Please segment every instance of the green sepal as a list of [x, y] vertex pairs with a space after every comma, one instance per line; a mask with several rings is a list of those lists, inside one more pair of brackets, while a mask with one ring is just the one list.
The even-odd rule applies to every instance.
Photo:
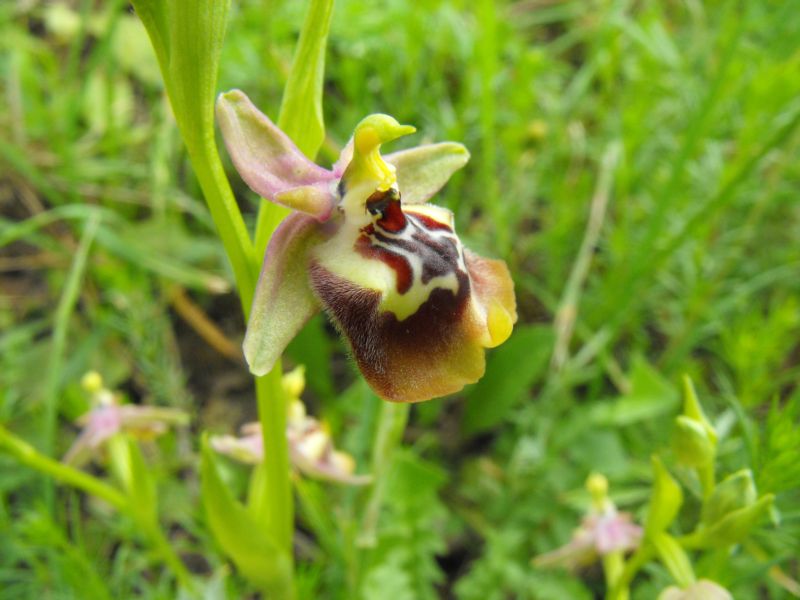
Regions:
[[757, 494], [751, 470], [744, 469], [730, 475], [717, 485], [710, 497], [705, 501], [702, 509], [701, 522], [703, 526], [710, 527], [731, 512], [750, 506], [756, 502]]
[[652, 463], [654, 478], [653, 489], [645, 523], [645, 536], [649, 538], [658, 533], [666, 530], [675, 519], [682, 504], [683, 495], [680, 487], [670, 474], [658, 457], [652, 456]]
[[773, 506], [774, 494], [767, 494], [759, 498], [756, 502], [745, 507], [728, 513], [713, 525], [697, 532], [697, 538], [693, 535], [693, 541], [697, 546], [707, 548], [716, 548], [728, 546], [739, 543], [745, 539], [762, 518], [770, 512]]
[[425, 202], [447, 183], [453, 174], [468, 163], [470, 155], [466, 148], [461, 144], [453, 142], [444, 142], [435, 144], [424, 145], [386, 155], [384, 159], [395, 167], [398, 187], [402, 195], [403, 204], [419, 204]]
[[688, 375], [683, 375], [684, 406], [683, 415], [693, 420], [701, 425], [705, 431], [714, 448], [716, 448], [718, 437], [716, 431], [707, 417], [704, 412], [698, 398], [692, 382]]
[[243, 576], [256, 586], [276, 597], [285, 597], [291, 586], [291, 559], [286, 552], [281, 551], [265, 530], [263, 526], [251, 513], [247, 508], [234, 498], [221, 479], [216, 464], [216, 458], [208, 442], [207, 435], [202, 439], [201, 478], [201, 495], [209, 528], [226, 555], [232, 560]]

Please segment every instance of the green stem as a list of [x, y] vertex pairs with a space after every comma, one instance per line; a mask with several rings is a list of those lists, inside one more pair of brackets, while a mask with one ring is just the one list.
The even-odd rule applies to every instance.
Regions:
[[655, 554], [655, 550], [651, 543], [644, 542], [629, 559], [607, 595], [607, 600], [626, 600], [629, 595], [630, 584], [636, 574]]
[[259, 515], [260, 519], [267, 524], [268, 531], [277, 544], [291, 556], [294, 521], [294, 512], [286, 434], [286, 402], [281, 380], [282, 373], [280, 360], [267, 375], [256, 379], [256, 388], [259, 418], [262, 430], [264, 453], [264, 494], [268, 501], [263, 504], [268, 514]]
[[409, 404], [403, 404], [381, 401], [382, 403], [373, 451], [371, 470], [375, 481], [367, 502], [361, 529], [357, 541], [358, 545], [364, 547], [373, 547], [377, 542], [376, 532], [390, 467], [396, 447], [401, 443], [409, 413]]
[[73, 467], [54, 460], [40, 453], [32, 446], [16, 436], [0, 425], [0, 449], [5, 451], [22, 464], [49, 476], [56, 480], [81, 490], [105, 501], [121, 512], [127, 512], [129, 507], [126, 497], [119, 491], [113, 487], [90, 475]]
[[218, 155], [214, 141], [209, 141], [203, 149], [194, 149], [187, 146], [192, 164], [226, 253], [232, 266], [237, 288], [245, 315], [248, 315], [259, 271], [261, 256], [257, 257]]
[[[603, 566], [605, 580], [607, 589], [613, 589], [623, 573], [625, 564], [622, 551], [615, 551], [603, 556], [602, 562]], [[618, 596], [618, 600], [628, 600], [630, 590], [626, 587], [621, 589]]]
[[[100, 222], [99, 214], [95, 212], [88, 219], [57, 307], [48, 367], [44, 399], [43, 446], [45, 454], [53, 454], [58, 408], [58, 392], [70, 317], [75, 307], [80, 291], [81, 282], [88, 258], [90, 248], [98, 229]], [[52, 482], [48, 480], [45, 486], [45, 503], [52, 510], [53, 492]]]
[[185, 590], [196, 596], [196, 589], [189, 572], [167, 539], [157, 522], [151, 522], [145, 523], [139, 522], [139, 525], [151, 545], [173, 572], [181, 585]]

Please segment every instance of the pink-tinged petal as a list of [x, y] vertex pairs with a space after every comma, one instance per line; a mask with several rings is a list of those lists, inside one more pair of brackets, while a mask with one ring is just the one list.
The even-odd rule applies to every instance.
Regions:
[[451, 142], [433, 144], [420, 146], [386, 155], [384, 159], [396, 168], [397, 184], [404, 204], [417, 204], [424, 203], [444, 186], [453, 174], [467, 163], [470, 157], [469, 153], [463, 145]]
[[371, 475], [364, 475], [354, 474], [352, 468], [354, 464], [351, 457], [344, 453], [331, 449], [326, 455], [315, 460], [310, 459], [303, 451], [294, 445], [290, 445], [290, 458], [293, 465], [300, 471], [307, 476], [332, 482], [358, 486], [369, 484], [372, 480]]
[[631, 515], [627, 513], [618, 513], [614, 511], [608, 514], [587, 518], [587, 526], [593, 527], [596, 549], [601, 556], [615, 551], [626, 551], [635, 549], [638, 545], [643, 534], [642, 529], [631, 521]]
[[[355, 462], [349, 454], [336, 450], [329, 434], [316, 419], [307, 415], [304, 406], [300, 400], [295, 400], [290, 403], [286, 434], [289, 448], [290, 459], [293, 466], [304, 475], [329, 481], [353, 485], [364, 485], [372, 481], [371, 476], [354, 474]], [[218, 452], [245, 464], [257, 464], [263, 461], [263, 447], [260, 422], [246, 423], [241, 428], [241, 437], [227, 436], [212, 436], [211, 445]]]
[[282, 222], [273, 235], [268, 246], [253, 302], [251, 313], [243, 345], [245, 357], [254, 375], [263, 375], [269, 372], [288, 344], [304, 325], [318, 311], [318, 304], [308, 285], [307, 260], [309, 248], [321, 240], [319, 225], [313, 218], [299, 213], [292, 213]]
[[568, 569], [574, 569], [592, 563], [597, 557], [594, 545], [594, 540], [591, 532], [579, 528], [574, 534], [570, 541], [566, 544], [552, 551], [536, 556], [531, 563], [536, 567], [545, 568], [562, 567]]
[[259, 432], [244, 435], [239, 438], [230, 435], [218, 436], [211, 436], [210, 441], [211, 447], [216, 451], [242, 463], [249, 464], [259, 464], [263, 459], [263, 441], [259, 428]]
[[332, 167], [332, 171], [337, 178], [341, 178], [343, 175], [347, 167], [352, 160], [354, 152], [354, 139], [352, 136], [342, 150], [338, 159]]
[[337, 178], [332, 172], [320, 167], [307, 158], [283, 132], [265, 115], [256, 108], [245, 94], [238, 90], [232, 90], [219, 96], [216, 109], [217, 117], [227, 149], [238, 172], [251, 189], [263, 197], [296, 210], [309, 214], [322, 221], [329, 217], [336, 201], [335, 187]]

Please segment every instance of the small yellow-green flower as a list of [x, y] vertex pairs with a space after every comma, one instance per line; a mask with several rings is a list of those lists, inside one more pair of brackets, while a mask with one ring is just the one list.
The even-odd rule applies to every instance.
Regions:
[[416, 402], [455, 392], [481, 378], [485, 367], [484, 348], [497, 346], [507, 339], [517, 318], [513, 284], [505, 262], [483, 258], [464, 248], [456, 234], [451, 212], [426, 203], [470, 157], [464, 146], [454, 143], [432, 144], [382, 156], [380, 146], [415, 130], [386, 115], [374, 114], [362, 120], [331, 171], [309, 161], [288, 138], [238, 90], [221, 95], [217, 104], [218, 119], [229, 153], [242, 178], [257, 194], [294, 210], [277, 229], [268, 246], [244, 343], [245, 355], [253, 373], [260, 376], [270, 370], [294, 335], [322, 307], [347, 340], [357, 365], [372, 389], [385, 400]]

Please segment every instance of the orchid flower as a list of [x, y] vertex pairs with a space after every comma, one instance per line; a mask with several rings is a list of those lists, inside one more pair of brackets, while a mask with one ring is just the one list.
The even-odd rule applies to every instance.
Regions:
[[383, 399], [412, 403], [452, 393], [481, 378], [485, 368], [484, 348], [497, 346], [507, 339], [517, 318], [512, 279], [504, 262], [481, 257], [464, 248], [455, 232], [452, 212], [426, 203], [470, 157], [464, 146], [454, 143], [432, 144], [381, 156], [380, 145], [413, 132], [413, 127], [403, 126], [390, 116], [375, 113], [362, 120], [330, 171], [315, 164], [239, 90], [220, 95], [217, 104], [218, 119], [229, 154], [242, 178], [258, 195], [294, 210], [275, 231], [267, 249], [244, 342], [244, 353], [253, 374], [267, 374], [297, 332], [322, 307], [347, 341], [358, 367], [373, 390]]
[[[362, 485], [371, 482], [370, 475], [355, 475], [355, 462], [352, 456], [335, 448], [328, 429], [316, 419], [308, 415], [304, 404], [300, 398], [304, 385], [303, 368], [299, 367], [283, 376], [283, 387], [290, 399], [287, 414], [287, 428], [286, 432], [291, 462], [297, 470], [308, 476], [351, 485]], [[245, 423], [241, 428], [241, 436], [212, 436], [210, 440], [211, 446], [218, 452], [245, 464], [257, 464], [263, 461], [264, 453], [261, 426], [258, 422]]]
[[93, 407], [76, 421], [84, 427], [78, 437], [62, 459], [64, 463], [80, 466], [88, 462], [94, 452], [98, 451], [106, 441], [119, 433], [124, 432], [143, 439], [150, 439], [166, 432], [170, 425], [186, 425], [189, 419], [187, 414], [177, 409], [162, 407], [121, 404], [116, 394], [104, 387], [101, 376], [95, 372], [89, 372], [82, 379], [82, 387], [90, 394]]
[[608, 483], [603, 475], [592, 474], [587, 481], [587, 486], [592, 496], [592, 507], [586, 515], [568, 543], [557, 549], [534, 558], [533, 564], [540, 567], [554, 567], [558, 566], [573, 569], [592, 563], [599, 558], [614, 552], [623, 552], [633, 550], [638, 546], [643, 533], [642, 528], [632, 522], [631, 514], [617, 511], [616, 507], [607, 495]]

